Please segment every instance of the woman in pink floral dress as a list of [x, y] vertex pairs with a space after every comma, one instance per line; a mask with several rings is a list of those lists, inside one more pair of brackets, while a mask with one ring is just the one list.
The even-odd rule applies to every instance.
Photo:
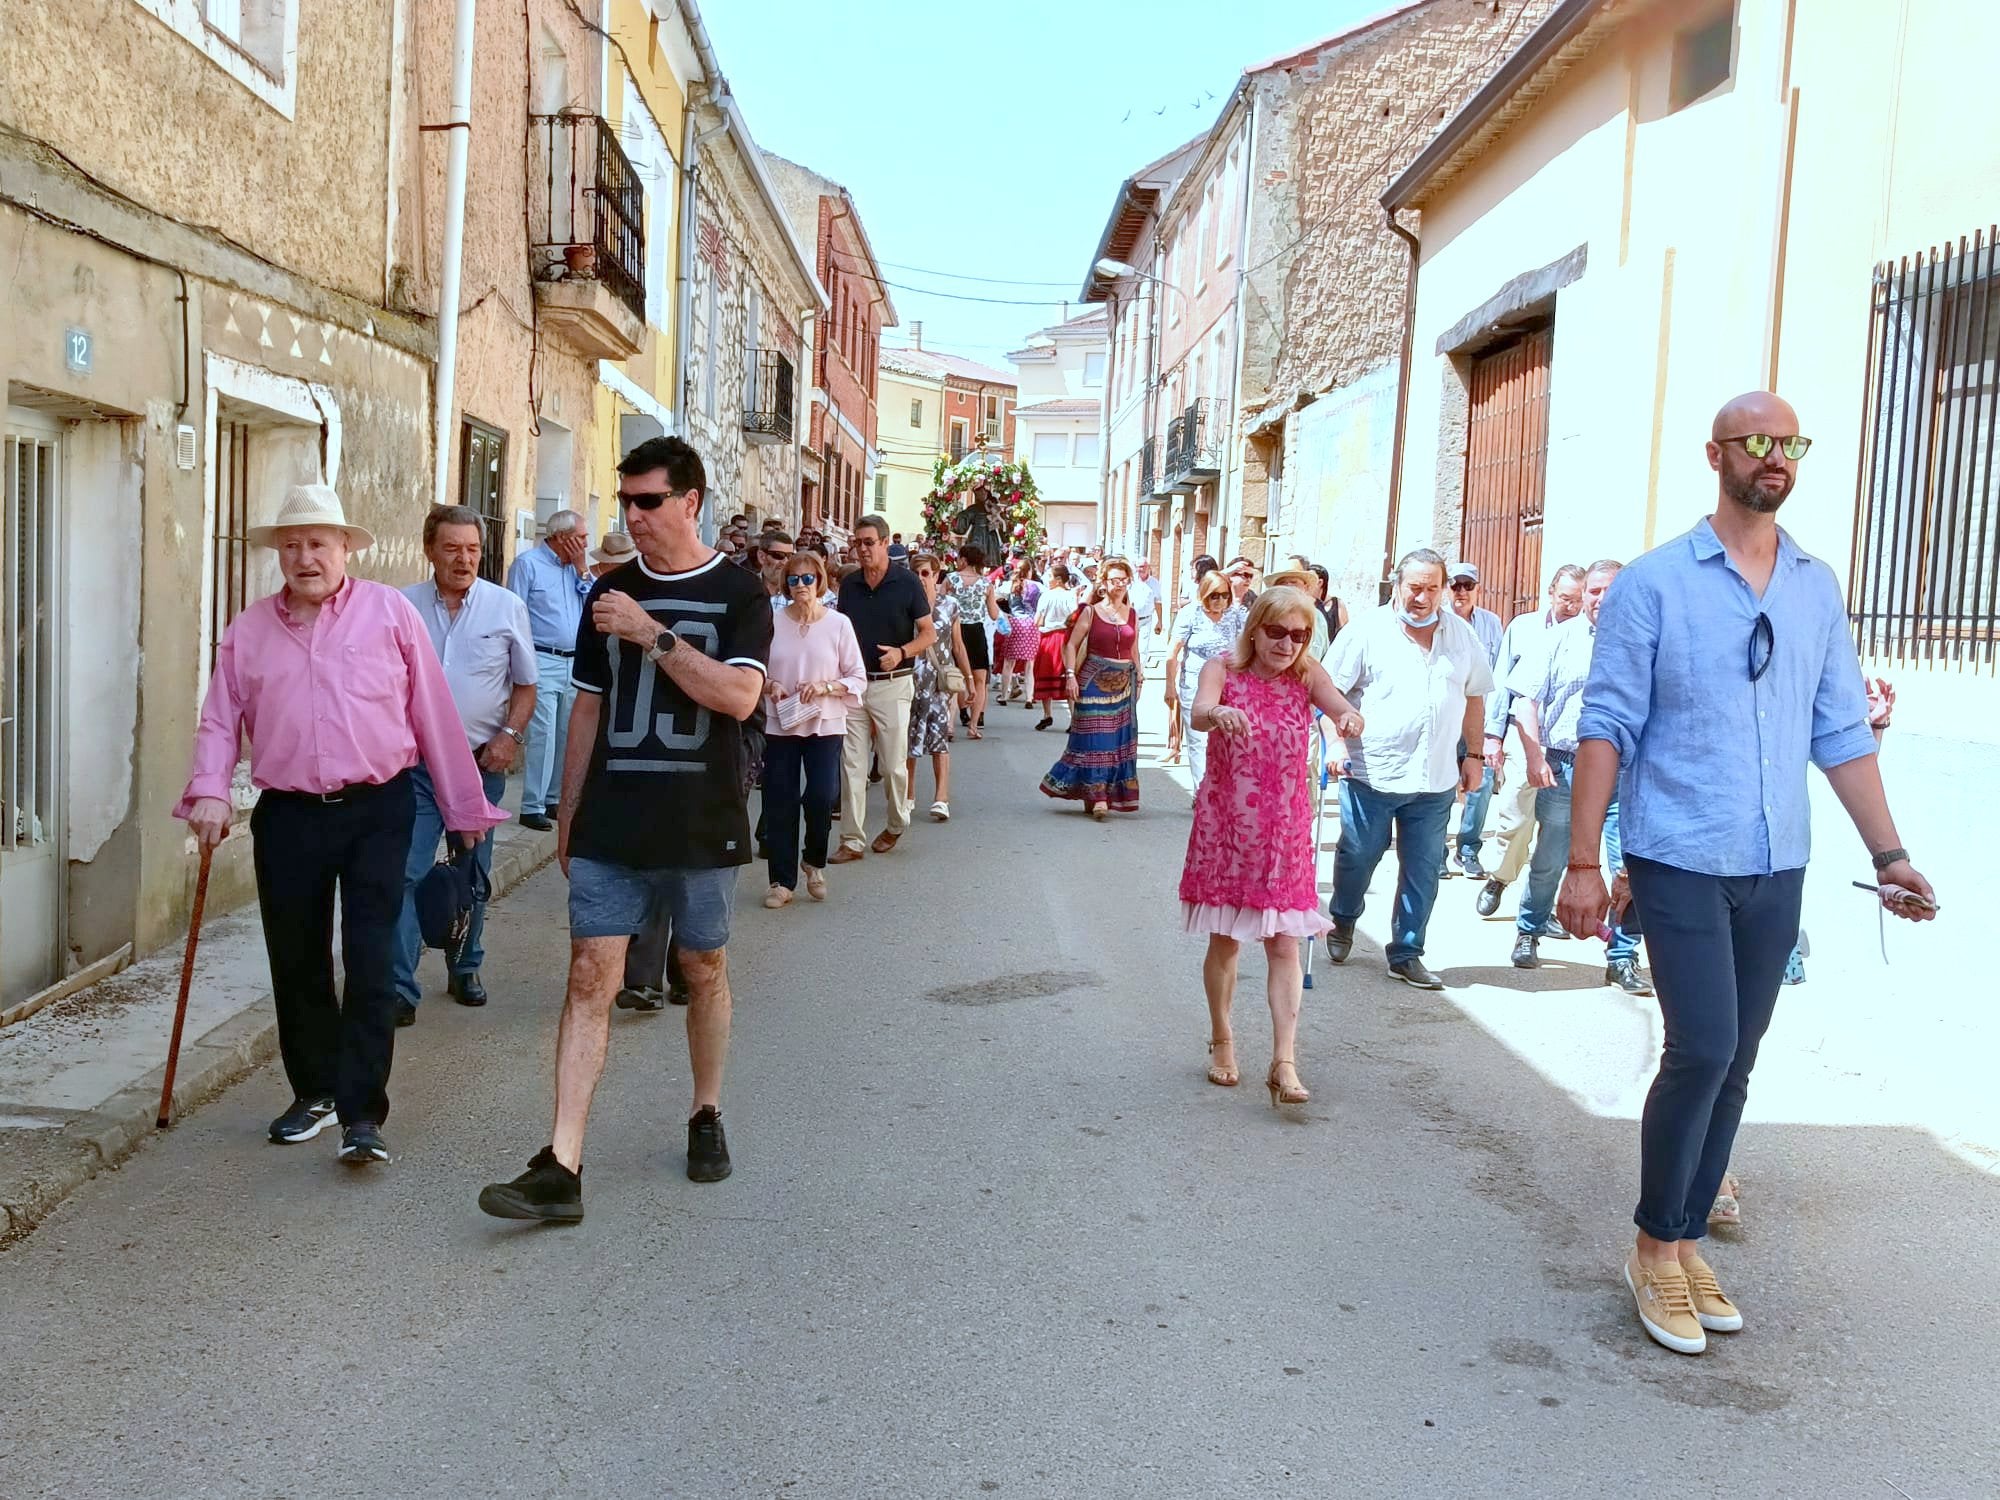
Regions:
[[1307, 651], [1316, 621], [1312, 601], [1299, 589], [1275, 586], [1258, 595], [1232, 656], [1212, 659], [1202, 669], [1192, 711], [1192, 727], [1209, 732], [1207, 773], [1199, 785], [1181, 886], [1184, 930], [1209, 935], [1203, 974], [1211, 1021], [1209, 1082], [1228, 1087], [1238, 1084], [1230, 1022], [1241, 942], [1262, 941], [1267, 957], [1267, 995], [1273, 1021], [1273, 1060], [1266, 1081], [1274, 1104], [1304, 1104], [1310, 1097], [1296, 1070], [1295, 1049], [1302, 988], [1299, 940], [1315, 940], [1331, 926], [1319, 901], [1312, 830], [1309, 742], [1312, 710], [1319, 707], [1343, 736], [1360, 734], [1362, 718]]

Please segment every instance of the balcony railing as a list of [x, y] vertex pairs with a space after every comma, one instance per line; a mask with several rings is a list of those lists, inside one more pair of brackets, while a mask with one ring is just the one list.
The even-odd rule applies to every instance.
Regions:
[[1169, 422], [1164, 469], [1164, 488], [1186, 492], [1220, 477], [1227, 427], [1223, 405], [1208, 398], [1198, 398]]
[[538, 281], [597, 280], [643, 323], [645, 315], [645, 252], [642, 184], [611, 125], [593, 114], [566, 113], [530, 116], [529, 222], [534, 275]]
[[794, 433], [795, 383], [793, 363], [784, 353], [774, 350], [752, 350], [745, 390], [744, 431], [754, 441], [789, 443]]
[[1142, 447], [1140, 457], [1140, 478], [1139, 493], [1143, 496], [1149, 496], [1155, 493], [1158, 474], [1158, 443], [1156, 438], [1148, 437]]

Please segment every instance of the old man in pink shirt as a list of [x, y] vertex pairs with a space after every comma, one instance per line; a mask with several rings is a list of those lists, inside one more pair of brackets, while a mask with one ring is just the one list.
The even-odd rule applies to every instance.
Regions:
[[[402, 902], [414, 807], [409, 771], [422, 756], [450, 832], [474, 843], [507, 816], [489, 803], [435, 652], [415, 608], [393, 587], [346, 576], [348, 558], [373, 544], [370, 532], [347, 523], [339, 496], [324, 484], [291, 489], [273, 525], [250, 529], [249, 543], [276, 549], [286, 587], [239, 613], [221, 640], [195, 740], [192, 775], [174, 815], [186, 820], [206, 851], [229, 833], [231, 780], [243, 735], [250, 740], [251, 778], [261, 795], [250, 820], [254, 864], [277, 1013], [280, 1049], [295, 1101], [270, 1127], [271, 1140], [290, 1144], [315, 1137], [336, 1111], [344, 1133], [339, 1158], [356, 1166], [390, 1159], [379, 1128], [386, 1117], [394, 1031], [393, 941]], [[332, 949], [335, 888], [341, 897], [344, 994], [336, 998]]]

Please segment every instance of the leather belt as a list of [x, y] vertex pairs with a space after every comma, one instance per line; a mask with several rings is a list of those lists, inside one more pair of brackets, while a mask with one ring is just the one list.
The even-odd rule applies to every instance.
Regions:
[[867, 681], [885, 681], [907, 676], [912, 674], [913, 668], [907, 666], [888, 672], [872, 672], [867, 674]]
[[407, 780], [408, 772], [404, 770], [383, 783], [354, 783], [326, 792], [303, 791], [284, 789], [268, 789], [261, 795], [283, 797], [311, 804], [336, 805], [357, 801], [394, 789]]
[[537, 654], [548, 654], [567, 659], [573, 659], [576, 653], [572, 650], [556, 648], [537, 644], [533, 648]]

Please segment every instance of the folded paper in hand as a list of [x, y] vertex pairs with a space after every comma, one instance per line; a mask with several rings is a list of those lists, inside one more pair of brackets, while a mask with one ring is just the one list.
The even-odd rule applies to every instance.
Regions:
[[776, 699], [773, 715], [775, 725], [779, 730], [789, 731], [817, 715], [820, 706], [817, 700], [808, 701], [797, 695]]

